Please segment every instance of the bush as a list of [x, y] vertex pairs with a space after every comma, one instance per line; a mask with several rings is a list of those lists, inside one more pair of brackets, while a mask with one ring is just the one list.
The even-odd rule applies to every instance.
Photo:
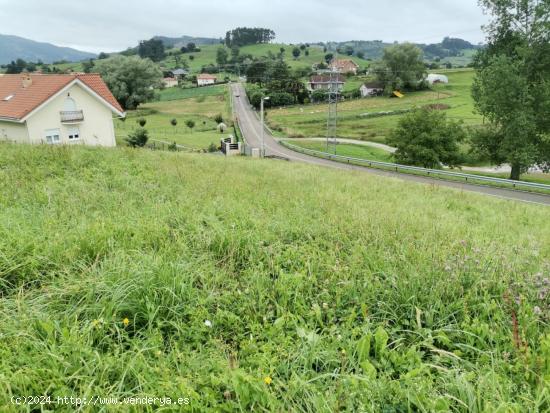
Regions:
[[147, 121], [145, 118], [139, 118], [136, 122], [142, 127], [144, 127], [146, 125]]
[[134, 147], [144, 147], [148, 141], [149, 138], [147, 130], [143, 128], [139, 128], [130, 133], [126, 139], [125, 139], [129, 146]]
[[209, 153], [217, 152], [220, 149], [215, 145], [217, 144], [211, 143], [208, 147], [208, 149], [207, 149]]
[[314, 90], [311, 94], [311, 100], [313, 103], [317, 103], [326, 102], [328, 99], [326, 90]]
[[270, 100], [265, 103], [269, 103], [269, 106], [284, 106], [293, 105], [295, 102], [294, 96], [292, 94], [285, 92], [276, 92], [270, 94]]
[[216, 116], [215, 114], [214, 121], [218, 124], [220, 124], [224, 122], [223, 116], [221, 114], [217, 114]]
[[398, 127], [391, 132], [387, 143], [398, 148], [394, 155], [398, 163], [409, 165], [415, 165], [427, 168], [440, 168], [444, 165], [452, 167], [460, 165], [463, 160], [459, 145], [466, 137], [466, 133], [460, 122], [448, 121], [444, 112], [425, 108], [404, 115], [398, 122]]

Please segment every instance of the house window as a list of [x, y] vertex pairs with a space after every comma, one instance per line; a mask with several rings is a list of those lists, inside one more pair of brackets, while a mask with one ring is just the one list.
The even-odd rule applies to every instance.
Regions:
[[68, 137], [69, 141], [75, 141], [80, 139], [80, 137], [79, 128], [70, 128], [68, 131]]
[[51, 144], [56, 144], [60, 143], [60, 130], [58, 129], [54, 129], [50, 130], [46, 130], [45, 133], [45, 137], [46, 143]]

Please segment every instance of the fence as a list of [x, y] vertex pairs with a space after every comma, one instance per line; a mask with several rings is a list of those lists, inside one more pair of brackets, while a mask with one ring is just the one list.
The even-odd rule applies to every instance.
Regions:
[[550, 185], [538, 183], [521, 181], [517, 181], [501, 178], [492, 177], [442, 170], [431, 169], [413, 166], [409, 166], [385, 162], [368, 160], [359, 158], [348, 157], [304, 148], [289, 143], [284, 141], [279, 142], [284, 146], [295, 151], [309, 155], [350, 164], [354, 164], [398, 172], [402, 172], [444, 178], [451, 178], [461, 180], [472, 183], [481, 182], [500, 186], [524, 189], [548, 191], [550, 194]]

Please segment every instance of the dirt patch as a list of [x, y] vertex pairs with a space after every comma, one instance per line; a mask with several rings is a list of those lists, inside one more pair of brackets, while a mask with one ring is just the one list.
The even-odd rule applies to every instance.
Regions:
[[450, 106], [446, 104], [428, 104], [430, 105], [425, 105], [424, 108], [431, 110], [445, 110], [450, 109]]

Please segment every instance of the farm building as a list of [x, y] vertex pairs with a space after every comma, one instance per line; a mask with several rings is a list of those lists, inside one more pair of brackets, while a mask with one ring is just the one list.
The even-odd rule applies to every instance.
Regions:
[[345, 74], [348, 73], [352, 73], [356, 75], [359, 68], [359, 67], [353, 60], [349, 59], [333, 59], [331, 62], [329, 67], [334, 70], [338, 70], [340, 72]]
[[38, 144], [82, 144], [94, 146], [116, 146], [113, 120], [113, 116], [125, 117], [124, 111], [101, 78], [99, 74], [10, 74], [0, 76], [0, 139], [14, 142]]
[[179, 69], [174, 69], [169, 71], [170, 76], [177, 79], [179, 79], [177, 80], [185, 78], [189, 73], [188, 71], [184, 69], [178, 68]]
[[217, 80], [217, 77], [213, 75], [209, 74], [201, 74], [197, 75], [197, 85], [199, 86], [203, 86], [215, 84]]
[[363, 97], [376, 96], [381, 95], [384, 91], [384, 84], [381, 82], [369, 82], [364, 84], [363, 84], [360, 89], [362, 98]]
[[445, 84], [449, 83], [448, 77], [444, 75], [438, 74], [428, 74], [426, 81], [431, 85], [439, 83], [443, 83]]
[[178, 79], [176, 78], [171, 77], [167, 77], [163, 79], [163, 84], [165, 88], [170, 88], [178, 86]]
[[[313, 91], [316, 90], [325, 90], [329, 89], [330, 81], [331, 80], [330, 75], [315, 75], [310, 78], [309, 84], [309, 89]], [[346, 81], [342, 75], [338, 75], [336, 81], [338, 86], [338, 90], [342, 90]]]

